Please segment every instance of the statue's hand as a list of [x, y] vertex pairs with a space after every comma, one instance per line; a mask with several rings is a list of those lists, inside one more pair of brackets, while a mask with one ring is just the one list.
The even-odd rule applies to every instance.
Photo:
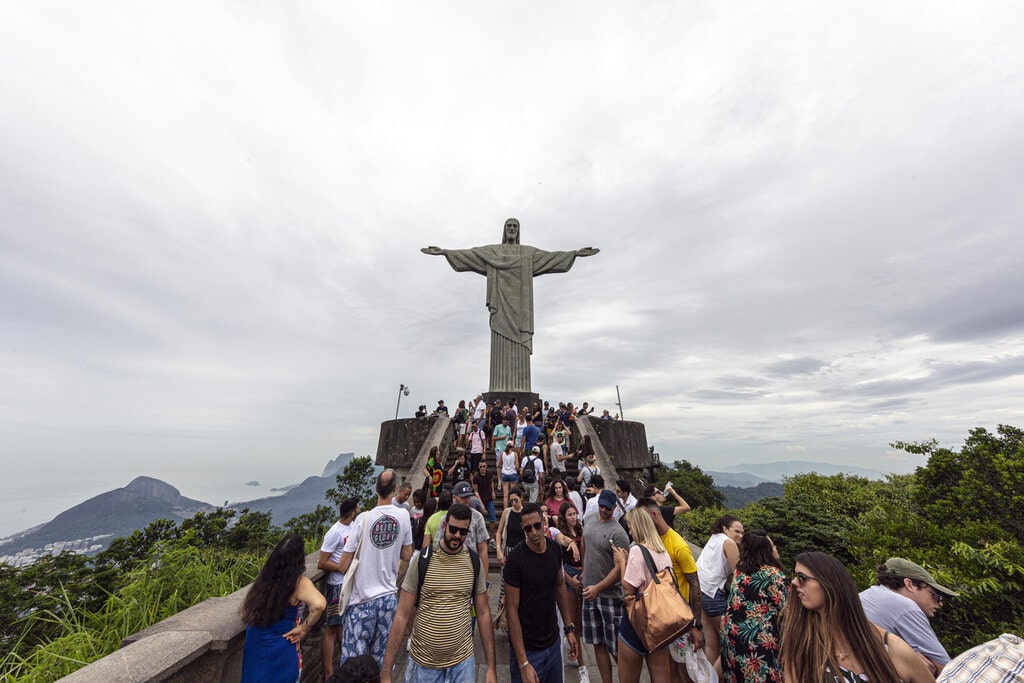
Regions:
[[436, 246], [427, 246], [429, 247], [422, 248], [420, 252], [430, 255], [444, 255], [444, 250]]
[[586, 247], [576, 251], [576, 256], [581, 257], [585, 257], [595, 255], [601, 251], [599, 249], [591, 247]]

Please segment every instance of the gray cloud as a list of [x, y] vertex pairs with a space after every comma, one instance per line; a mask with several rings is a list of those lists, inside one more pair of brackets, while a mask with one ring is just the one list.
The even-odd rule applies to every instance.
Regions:
[[873, 380], [856, 385], [853, 389], [857, 394], [881, 396], [913, 394], [935, 389], [988, 383], [1024, 375], [1024, 356], [1010, 356], [990, 360], [955, 363], [931, 360], [924, 363], [920, 369], [925, 375], [915, 377]]
[[813, 358], [807, 357], [795, 358], [777, 361], [764, 367], [763, 370], [766, 374], [777, 377], [782, 377], [794, 375], [805, 375], [814, 374], [829, 364], [827, 362]]
[[887, 453], [888, 440], [934, 437], [956, 443], [972, 426], [1018, 422], [1024, 352], [1022, 145], [1019, 21], [1012, 2], [964, 4], [923, 15], [911, 4], [886, 5], [890, 21], [879, 28], [876, 8], [835, 13], [707, 6], [695, 14], [669, 2], [635, 7], [467, 8], [445, 18], [417, 5], [281, 10], [271, 6], [209, 7], [187, 2], [110, 22], [87, 7], [12, 6], [1, 26], [0, 89], [7, 105], [0, 114], [0, 426], [17, 470], [51, 481], [54, 472], [136, 472], [142, 462], [189, 494], [184, 478], [209, 480], [213, 462], [226, 472], [317, 471], [338, 451], [373, 452], [379, 423], [393, 415], [399, 383], [414, 387], [401, 412], [445, 398], [450, 404], [486, 388], [489, 340], [482, 279], [417, 251], [430, 243], [453, 248], [496, 242], [505, 217], [520, 217], [525, 242], [547, 249], [602, 248], [567, 274], [536, 279], [534, 384], [542, 395], [617, 410], [617, 385], [628, 417], [642, 420], [665, 460], [686, 456], [701, 465], [807, 457], [871, 465], [888, 456], [896, 468], [914, 465]]

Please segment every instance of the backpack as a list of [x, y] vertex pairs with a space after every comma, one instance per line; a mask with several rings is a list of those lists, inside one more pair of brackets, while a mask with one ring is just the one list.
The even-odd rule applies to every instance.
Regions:
[[529, 456], [526, 464], [523, 468], [522, 475], [522, 479], [523, 483], [532, 484], [537, 482], [537, 477], [534, 463], [536, 458], [532, 456]]
[[[427, 567], [433, 554], [434, 543], [432, 542], [427, 548], [421, 551], [418, 563], [418, 580], [415, 606], [419, 607], [420, 595], [425, 578]], [[473, 590], [475, 591], [479, 575], [481, 565], [481, 561], [478, 553], [467, 545], [466, 548], [470, 554], [473, 566]]]

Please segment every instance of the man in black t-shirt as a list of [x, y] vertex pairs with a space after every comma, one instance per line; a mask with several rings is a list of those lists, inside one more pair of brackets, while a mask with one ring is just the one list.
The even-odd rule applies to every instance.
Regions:
[[489, 417], [487, 426], [485, 431], [489, 442], [493, 432], [494, 428], [502, 423], [504, 412], [500, 400], [496, 400], [489, 412]]
[[466, 454], [464, 449], [458, 449], [456, 461], [448, 470], [448, 474], [451, 484], [453, 490], [458, 483], [462, 481], [469, 482], [472, 471], [470, 465], [466, 459]]
[[546, 518], [539, 504], [531, 503], [524, 506], [521, 515], [522, 525], [527, 540], [515, 547], [507, 557], [503, 572], [510, 651], [510, 666], [512, 681], [562, 681], [561, 637], [558, 631], [556, 604], [562, 616], [572, 660], [578, 656], [579, 649], [562, 573], [562, 549], [554, 542], [548, 540]]

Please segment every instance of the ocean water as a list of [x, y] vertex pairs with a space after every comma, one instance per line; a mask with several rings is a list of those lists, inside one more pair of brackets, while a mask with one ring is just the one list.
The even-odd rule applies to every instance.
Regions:
[[[251, 500], [280, 494], [270, 488], [297, 484], [310, 476], [320, 476], [322, 465], [320, 470], [311, 465], [308, 471], [297, 472], [295, 467], [257, 468], [241, 473], [237, 470], [221, 470], [204, 468], [200, 473], [194, 470], [188, 472], [123, 474], [111, 471], [93, 474], [79, 473], [52, 476], [45, 478], [20, 474], [5, 475], [0, 489], [0, 539], [49, 521], [62, 512], [96, 495], [125, 486], [137, 476], [143, 475], [157, 478], [177, 488], [183, 496], [216, 505]], [[246, 481], [258, 481], [260, 486], [248, 486]]]

